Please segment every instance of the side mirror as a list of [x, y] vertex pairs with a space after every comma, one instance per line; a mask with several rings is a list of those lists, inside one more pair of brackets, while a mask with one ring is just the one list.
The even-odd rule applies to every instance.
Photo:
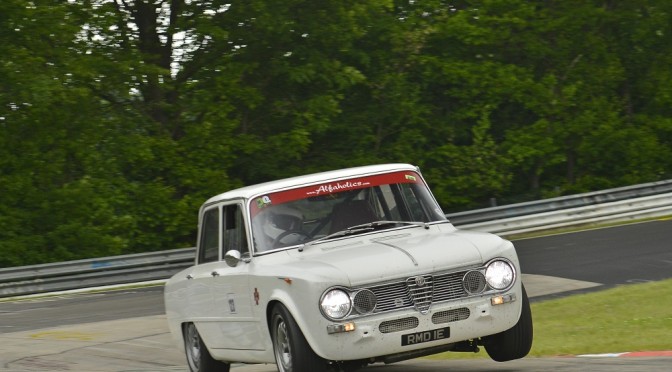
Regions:
[[232, 267], [236, 267], [239, 262], [241, 261], [241, 254], [239, 251], [235, 250], [230, 250], [225, 253], [224, 260], [228, 266]]

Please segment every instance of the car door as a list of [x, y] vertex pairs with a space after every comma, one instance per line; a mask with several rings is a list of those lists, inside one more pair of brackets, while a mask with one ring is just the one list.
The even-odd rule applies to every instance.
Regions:
[[[246, 225], [243, 213], [242, 203], [233, 203], [220, 205], [221, 221], [221, 237], [219, 257], [219, 263], [210, 273], [209, 286], [213, 301], [210, 317], [214, 322], [213, 332], [217, 333], [215, 341], [209, 345], [214, 348], [237, 349], [260, 349], [257, 332], [257, 324], [258, 320], [253, 317], [252, 307], [254, 295], [249, 286], [249, 280], [250, 256]], [[223, 260], [225, 253], [231, 250], [236, 250], [240, 252], [242, 260], [234, 267], [227, 265]]]
[[205, 210], [201, 216], [200, 220], [198, 245], [196, 263], [185, 275], [187, 285], [186, 290], [187, 299], [186, 306], [186, 312], [194, 323], [201, 328], [207, 328], [213, 312], [214, 303], [211, 291], [210, 284], [212, 277], [211, 273], [216, 270], [219, 264], [219, 258], [221, 215], [220, 208], [216, 206]]

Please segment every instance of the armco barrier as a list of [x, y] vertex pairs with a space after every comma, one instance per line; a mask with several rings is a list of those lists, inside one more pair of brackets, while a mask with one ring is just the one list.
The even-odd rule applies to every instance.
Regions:
[[508, 205], [448, 214], [449, 219], [456, 225], [464, 225], [487, 221], [512, 218], [514, 217], [534, 215], [542, 213], [614, 202], [668, 193], [672, 193], [672, 180], [655, 182], [586, 193]]
[[[553, 228], [574, 226], [600, 222], [626, 221], [633, 219], [672, 215], [672, 180], [596, 192], [452, 214], [447, 215], [452, 223], [461, 228], [507, 235]], [[174, 250], [56, 263], [0, 269], [0, 297], [6, 297], [94, 287], [160, 280], [164, 280], [181, 270], [193, 264], [195, 252], [194, 247]]]
[[604, 203], [535, 214], [467, 224], [459, 225], [460, 228], [477, 231], [489, 232], [501, 235], [508, 236], [542, 230], [548, 230], [586, 225], [591, 225], [627, 221], [665, 216], [672, 216], [672, 193], [625, 200], [608, 203]]
[[6, 268], [0, 269], [0, 297], [23, 295], [76, 289], [165, 279], [177, 272], [191, 265], [194, 261], [195, 252], [194, 248], [181, 249], [120, 256], [27, 266]]

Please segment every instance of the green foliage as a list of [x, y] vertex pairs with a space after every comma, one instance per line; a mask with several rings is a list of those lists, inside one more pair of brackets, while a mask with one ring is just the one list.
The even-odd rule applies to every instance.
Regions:
[[495, 141], [488, 132], [491, 126], [489, 117], [490, 113], [487, 108], [483, 110], [482, 116], [473, 128], [471, 134], [472, 140], [471, 144], [458, 146], [450, 142], [438, 148], [427, 158], [426, 163], [427, 171], [425, 176], [434, 181], [433, 190], [437, 198], [450, 205], [473, 205], [474, 201], [483, 200], [493, 196], [499, 196], [510, 182], [509, 159], [499, 154]]
[[512, 200], [587, 191], [670, 178], [672, 167], [672, 46], [671, 3], [661, 0], [531, 2], [492, 0], [450, 2], [443, 0], [401, 1], [386, 0], [364, 1], [253, 0], [235, 3], [219, 0], [196, 1], [96, 0], [87, 1], [3, 0], [0, 4], [0, 265], [7, 266], [193, 246], [198, 206], [207, 198], [235, 187], [315, 171], [383, 162], [410, 162], [421, 166], [446, 211], [486, 206], [489, 199]]

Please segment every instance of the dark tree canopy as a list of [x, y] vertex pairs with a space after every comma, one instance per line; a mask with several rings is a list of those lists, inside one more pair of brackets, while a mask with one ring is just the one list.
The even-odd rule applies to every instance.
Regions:
[[500, 204], [667, 179], [672, 173], [672, 3], [667, 0], [462, 1], [430, 0], [317, 1], [313, 0], [84, 0], [1, 0], [0, 11], [0, 267], [194, 246], [197, 208], [207, 197], [239, 186], [316, 171], [384, 162], [406, 162], [420, 165], [446, 212], [481, 207], [494, 197]]

